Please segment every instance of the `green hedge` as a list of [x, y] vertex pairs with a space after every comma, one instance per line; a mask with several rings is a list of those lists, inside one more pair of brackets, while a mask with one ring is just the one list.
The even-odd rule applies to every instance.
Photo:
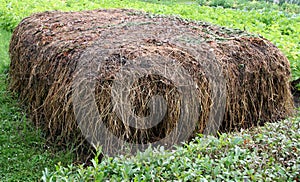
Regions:
[[93, 166], [87, 167], [70, 165], [66, 167], [60, 165], [56, 166], [56, 171], [50, 172], [46, 169], [43, 173], [42, 181], [101, 181], [105, 180], [114, 181], [153, 181], [167, 181], [171, 180], [188, 181], [271, 181], [291, 181], [299, 179], [300, 173], [300, 117], [276, 123], [268, 124], [266, 126], [249, 131], [243, 131], [239, 133], [231, 134], [221, 134], [219, 138], [211, 137], [199, 137], [189, 144], [179, 147], [173, 151], [167, 151], [162, 148], [155, 150], [148, 150], [133, 157], [120, 156], [115, 158], [105, 157], [100, 164], [96, 157], [93, 161]]

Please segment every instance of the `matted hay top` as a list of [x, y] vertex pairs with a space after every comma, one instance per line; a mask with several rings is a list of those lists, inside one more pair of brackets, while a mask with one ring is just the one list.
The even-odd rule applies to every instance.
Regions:
[[[89, 109], [85, 95], [90, 94], [82, 88], [76, 93], [83, 97], [75, 102], [72, 96], [74, 89], [88, 83], [94, 84], [94, 90], [95, 100], [101, 120], [112, 134], [126, 141], [142, 144], [158, 141], [166, 137], [179, 125], [178, 121], [194, 122], [195, 126], [189, 128], [187, 124], [178, 133], [183, 133], [188, 130], [192, 130], [191, 138], [196, 132], [203, 133], [211, 122], [217, 122], [221, 117], [220, 126], [211, 128], [211, 130], [230, 131], [257, 125], [278, 120], [291, 114], [293, 107], [289, 84], [290, 74], [289, 61], [274, 45], [264, 38], [254, 36], [239, 30], [233, 30], [200, 22], [193, 22], [174, 17], [168, 17], [127, 10], [114, 9], [77, 12], [47, 12], [35, 14], [23, 20], [14, 31], [10, 46], [11, 65], [10, 70], [11, 90], [17, 93], [23, 104], [27, 106], [28, 112], [31, 119], [36, 125], [46, 131], [50, 141], [61, 144], [82, 141], [87, 137], [91, 140], [98, 137], [96, 120], [86, 117], [84, 128], [90, 131], [83, 137], [76, 121], [74, 110], [74, 103], [85, 109], [75, 112], [95, 112]], [[126, 98], [122, 96], [114, 102], [112, 98], [113, 91], [119, 91], [123, 88], [117, 86], [113, 88], [114, 80], [126, 73], [119, 70], [124, 66], [136, 63], [141, 65], [153, 60], [164, 62], [174, 61], [190, 75], [187, 80], [195, 90], [192, 94], [192, 98], [182, 101], [183, 97], [178, 84], [174, 83], [172, 79], [160, 74], [162, 72], [145, 74], [146, 68], [131, 84], [131, 89]], [[161, 122], [152, 127], [136, 127], [126, 124], [116, 112], [117, 105], [124, 109], [124, 103], [136, 115], [140, 117], [154, 116], [151, 112], [158, 114], [162, 110], [167, 113], [160, 118]], [[154, 94], [164, 98], [165, 102], [160, 104], [168, 109], [151, 107], [148, 102]], [[166, 71], [166, 75], [185, 76], [182, 71], [174, 72], [172, 65]], [[90, 78], [83, 74], [83, 69], [96, 69], [96, 76], [91, 74]], [[177, 138], [173, 136], [172, 144], [176, 143]], [[159, 62], [156, 70], [161, 70]], [[195, 103], [199, 103], [199, 107], [194, 107]], [[180, 118], [183, 114], [187, 118]], [[179, 79], [178, 83], [185, 82]], [[211, 113], [216, 114], [212, 118]], [[225, 98], [220, 100], [216, 97]]]

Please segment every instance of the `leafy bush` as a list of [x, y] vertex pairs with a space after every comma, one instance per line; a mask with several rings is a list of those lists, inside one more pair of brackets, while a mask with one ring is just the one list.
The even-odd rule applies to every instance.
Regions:
[[215, 6], [213, 7], [220, 6], [226, 8], [231, 8], [249, 11], [254, 10], [269, 11], [278, 10], [276, 11], [281, 11], [289, 13], [299, 14], [300, 13], [300, 9], [299, 5], [295, 4], [285, 3], [274, 4], [272, 0], [272, 2], [262, 1], [239, 0], [228, 0], [230, 1], [222, 0], [199, 0], [196, 2], [200, 5], [205, 6]]
[[221, 6], [225, 8], [232, 8], [234, 4], [234, 0], [213, 0], [208, 4], [211, 6], [216, 6], [214, 7]]
[[162, 180], [205, 181], [230, 181], [234, 179], [236, 181], [290, 181], [297, 180], [300, 174], [300, 117], [276, 123], [268, 124], [264, 127], [233, 134], [221, 134], [219, 138], [211, 137], [198, 137], [192, 142], [181, 147], [177, 147], [176, 150], [168, 151], [163, 148], [152, 150], [148, 150], [143, 153], [139, 153], [135, 156], [105, 157], [102, 162], [98, 161], [97, 157], [92, 161], [93, 165], [86, 168], [82, 165], [78, 166], [71, 165], [64, 167], [60, 165], [56, 166], [56, 171], [51, 172], [47, 169], [44, 170], [42, 180], [45, 181], [101, 181], [105, 180], [118, 181], [145, 181]]
[[204, 5], [208, 5], [208, 0], [199, 0], [197, 1], [199, 5], [204, 6]]
[[[278, 2], [279, 5], [286, 4], [295, 4], [300, 5], [300, 4], [299, 0], [278, 0], [279, 4]], [[261, 1], [266, 1], [270, 3], [273, 3], [275, 1], [273, 0], [258, 0]]]

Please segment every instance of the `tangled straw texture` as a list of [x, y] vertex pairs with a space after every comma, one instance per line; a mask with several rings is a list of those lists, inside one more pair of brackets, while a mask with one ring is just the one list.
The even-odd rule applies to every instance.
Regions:
[[[211, 121], [216, 123], [217, 117], [211, 117], [210, 112], [221, 118], [220, 125], [212, 129], [218, 131], [230, 131], [259, 125], [286, 117], [293, 112], [293, 103], [289, 85], [290, 71], [288, 60], [274, 45], [264, 38], [254, 36], [242, 31], [229, 29], [215, 26], [202, 22], [193, 22], [174, 17], [167, 17], [142, 13], [131, 10], [122, 10], [114, 9], [77, 12], [47, 12], [35, 14], [24, 19], [14, 31], [10, 46], [11, 65], [10, 70], [10, 86], [12, 91], [18, 93], [19, 98], [27, 108], [30, 117], [35, 124], [46, 131], [50, 141], [60, 144], [75, 142], [79, 145], [87, 139], [91, 141], [100, 137], [96, 130], [102, 122], [110, 133], [127, 142], [142, 144], [152, 143], [167, 137], [178, 125], [182, 113], [190, 113], [184, 120], [193, 120], [196, 126], [190, 127], [185, 124], [180, 133], [192, 130], [191, 138], [197, 133], [203, 133]], [[114, 83], [122, 67], [130, 62], [152, 57], [159, 57], [163, 60], [175, 61], [177, 65], [185, 69], [192, 78], [196, 94], [188, 102], [183, 102], [179, 86], [172, 79], [150, 73], [146, 74], [140, 74], [131, 84], [131, 89], [126, 96], [127, 103], [113, 102], [112, 98]], [[100, 119], [87, 119], [82, 126], [89, 131], [88, 136], [79, 130], [74, 111], [74, 79], [76, 88], [82, 87], [82, 83], [95, 82], [94, 93]], [[118, 104], [128, 104], [131, 111], [138, 117], [152, 116], [151, 112], [162, 110], [164, 105], [168, 108], [158, 124], [152, 127], [142, 127], [136, 122], [136, 127], [128, 124], [115, 112]], [[97, 68], [95, 74], [78, 77], [81, 73], [80, 65], [85, 63], [83, 59], [90, 60], [95, 60], [91, 66]], [[154, 95], [158, 95], [165, 99], [163, 103], [156, 104], [157, 108], [149, 106], [149, 101]], [[188, 107], [195, 100], [199, 105], [198, 111], [188, 110], [182, 111], [182, 105], [187, 103]], [[80, 103], [82, 110], [75, 110], [85, 114], [90, 112], [88, 105], [83, 98]], [[87, 94], [85, 88], [76, 93], [83, 96]], [[209, 65], [217, 65], [218, 70], [208, 69]], [[223, 108], [224, 112], [221, 116], [216, 114]], [[176, 144], [177, 137], [173, 137], [172, 142]], [[180, 78], [182, 72], [174, 72]], [[225, 96], [225, 100], [217, 100]], [[118, 101], [125, 101], [120, 97]]]

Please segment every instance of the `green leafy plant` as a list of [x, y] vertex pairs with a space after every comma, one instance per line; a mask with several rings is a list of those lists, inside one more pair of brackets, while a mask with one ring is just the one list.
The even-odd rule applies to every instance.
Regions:
[[176, 150], [168, 151], [162, 147], [153, 150], [149, 149], [142, 153], [139, 153], [135, 156], [119, 156], [114, 158], [106, 157], [99, 163], [97, 156], [93, 161], [93, 166], [86, 167], [70, 165], [66, 167], [57, 164], [55, 171], [44, 170], [42, 178], [43, 181], [94, 181], [101, 180], [118, 181], [122, 180], [129, 181], [177, 180], [190, 181], [229, 181], [233, 179], [237, 181], [259, 181], [263, 180], [276, 181], [290, 181], [297, 180], [300, 173], [299, 169], [300, 165], [300, 140], [299, 136], [300, 126], [300, 115], [299, 117], [276, 123], [268, 124], [264, 127], [254, 129], [231, 134], [221, 134], [218, 138], [210, 136], [206, 137], [198, 137], [192, 142], [181, 147], [177, 147]]
[[214, 7], [221, 6], [225, 8], [232, 8], [234, 4], [234, 0], [213, 0], [208, 4], [211, 6], [216, 6]]
[[212, 6], [217, 7], [215, 6], [220, 6], [224, 8], [231, 8], [249, 11], [253, 10], [258, 11], [256, 10], [263, 11], [273, 11], [275, 10], [284, 12], [289, 13], [299, 14], [300, 10], [299, 6], [300, 4], [294, 3], [293, 4], [284, 2], [281, 1], [279, 4], [273, 3], [273, 0], [268, 2], [269, 1], [261, 1], [241, 0], [232, 0], [228, 1], [222, 0], [197, 0], [198, 4], [202, 6]]
[[209, 0], [198, 0], [197, 3], [202, 6], [208, 5]]

